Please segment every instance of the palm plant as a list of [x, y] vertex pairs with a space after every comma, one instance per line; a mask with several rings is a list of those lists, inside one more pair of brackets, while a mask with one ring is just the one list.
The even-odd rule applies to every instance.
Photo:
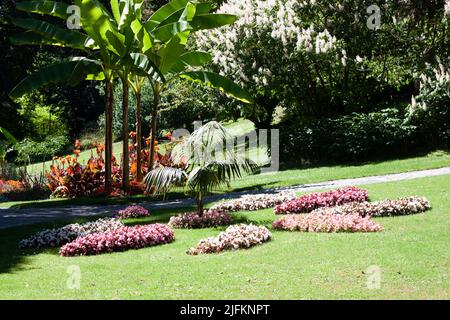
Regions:
[[159, 193], [167, 193], [172, 187], [183, 186], [189, 195], [193, 196], [196, 199], [198, 216], [202, 216], [203, 212], [205, 196], [211, 192], [227, 184], [232, 179], [241, 177], [242, 172], [253, 173], [258, 169], [258, 165], [248, 158], [240, 155], [234, 144], [235, 140], [219, 122], [212, 121], [199, 128], [191, 134], [189, 138], [178, 144], [174, 149], [172, 155], [173, 163], [183, 163], [182, 168], [168, 167], [159, 167], [154, 169], [147, 174], [145, 181], [148, 189], [152, 187]]

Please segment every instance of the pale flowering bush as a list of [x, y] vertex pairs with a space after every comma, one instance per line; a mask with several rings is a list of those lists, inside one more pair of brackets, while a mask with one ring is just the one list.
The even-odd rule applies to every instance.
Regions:
[[134, 206], [129, 206], [126, 208], [117, 212], [117, 218], [122, 219], [136, 218], [149, 216], [150, 215], [149, 211], [145, 208], [141, 206], [137, 205], [132, 205]]
[[362, 217], [373, 216], [377, 217], [396, 216], [415, 214], [427, 211], [431, 208], [429, 201], [423, 197], [405, 197], [394, 200], [386, 200], [374, 202], [350, 203], [339, 206], [326, 208], [320, 208], [311, 212], [311, 214], [331, 214], [350, 215], [355, 214]]
[[217, 237], [213, 237], [201, 240], [195, 248], [191, 248], [186, 252], [190, 255], [195, 255], [209, 253], [218, 253], [227, 250], [245, 249], [272, 240], [272, 235], [267, 228], [253, 225], [240, 224], [238, 225], [229, 226], [225, 231], [220, 233]]
[[317, 192], [309, 194], [303, 195], [293, 200], [277, 205], [274, 209], [274, 214], [283, 214], [306, 213], [310, 212], [318, 208], [325, 207], [330, 207], [352, 202], [363, 202], [368, 200], [368, 193], [366, 190], [355, 187], [346, 187], [340, 189], [317, 193]]
[[230, 225], [233, 221], [232, 217], [227, 213], [222, 211], [216, 210], [205, 210], [202, 216], [199, 216], [197, 212], [186, 213], [171, 217], [168, 224], [174, 228], [184, 228], [188, 229], [201, 228], [217, 227], [218, 226]]
[[322, 232], [326, 233], [343, 232], [376, 232], [381, 231], [384, 229], [369, 217], [364, 218], [356, 214], [350, 215], [337, 215], [332, 213], [324, 214], [311, 214], [299, 215], [287, 215], [273, 222], [272, 226], [274, 229], [290, 231], [313, 232]]
[[57, 247], [72, 241], [79, 237], [82, 237], [89, 234], [110, 231], [118, 229], [124, 226], [123, 223], [113, 218], [103, 218], [95, 221], [82, 224], [70, 224], [60, 228], [49, 229], [39, 232], [34, 235], [20, 241], [19, 246], [21, 248], [31, 248], [35, 249], [45, 247]]
[[170, 243], [174, 238], [174, 233], [170, 228], [163, 224], [154, 224], [152, 225], [130, 227], [124, 227], [111, 231], [91, 234], [84, 237], [80, 237], [72, 242], [68, 243], [61, 247], [59, 252], [61, 256], [79, 256], [94, 255], [129, 250]]
[[296, 198], [296, 195], [294, 191], [284, 191], [274, 194], [266, 194], [244, 195], [237, 199], [232, 200], [219, 203], [211, 207], [212, 210], [231, 211], [233, 212], [238, 211], [252, 211], [269, 208], [273, 207], [284, 202], [292, 200]]

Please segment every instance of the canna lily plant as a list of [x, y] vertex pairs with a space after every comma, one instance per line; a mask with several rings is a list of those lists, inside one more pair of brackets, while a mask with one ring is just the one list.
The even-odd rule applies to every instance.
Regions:
[[[252, 103], [249, 94], [232, 81], [218, 74], [198, 69], [211, 61], [211, 54], [204, 52], [186, 50], [186, 44], [190, 35], [196, 31], [221, 27], [233, 23], [237, 18], [232, 15], [210, 13], [213, 4], [196, 2], [185, 0], [174, 0], [159, 9], [146, 21], [142, 21], [141, 9], [143, 0], [110, 0], [111, 13], [98, 0], [74, 0], [80, 11], [81, 31], [64, 29], [48, 22], [30, 18], [13, 19], [13, 23], [27, 31], [11, 38], [14, 43], [20, 45], [48, 45], [68, 47], [82, 51], [83, 56], [74, 58], [45, 67], [22, 81], [10, 93], [11, 98], [17, 98], [48, 83], [62, 82], [73, 86], [84, 80], [104, 81], [105, 88], [105, 190], [111, 191], [112, 138], [112, 121], [113, 95], [115, 80], [121, 78], [124, 95], [122, 100], [124, 129], [123, 158], [123, 188], [127, 190], [129, 182], [128, 147], [128, 94], [130, 85], [136, 95], [138, 104], [140, 104], [140, 91], [144, 80], [149, 81], [153, 90], [154, 102], [152, 112], [149, 169], [153, 168], [158, 113], [160, 105], [161, 94], [174, 79], [183, 79], [219, 89], [229, 95], [246, 103]], [[69, 4], [45, 0], [43, 1], [26, 1], [17, 3], [17, 9], [25, 12], [48, 15], [68, 20]]]
[[213, 121], [208, 123], [196, 130], [185, 140], [179, 143], [172, 151], [172, 161], [175, 163], [181, 163], [185, 164], [181, 168], [167, 167], [158, 167], [149, 172], [145, 178], [147, 189], [155, 188], [158, 193], [165, 193], [174, 187], [183, 187], [187, 194], [195, 198], [197, 205], [197, 214], [201, 217], [204, 211], [204, 204], [205, 196], [223, 186], [228, 185], [230, 180], [241, 177], [243, 173], [255, 173], [258, 169], [258, 165], [247, 157], [241, 156], [238, 150], [234, 145], [234, 139], [220, 123]]

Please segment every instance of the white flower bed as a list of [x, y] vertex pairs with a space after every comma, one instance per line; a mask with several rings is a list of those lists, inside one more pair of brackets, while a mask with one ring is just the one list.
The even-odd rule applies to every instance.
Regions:
[[271, 240], [272, 235], [267, 228], [253, 225], [239, 224], [241, 225], [234, 225], [227, 228], [226, 231], [220, 233], [218, 237], [207, 238], [200, 241], [197, 247], [189, 249], [187, 253], [190, 255], [195, 255], [209, 253], [218, 253], [225, 250], [233, 250], [245, 248], [249, 248], [253, 246], [258, 245]]
[[63, 245], [72, 241], [79, 237], [85, 236], [89, 234], [111, 231], [118, 229], [124, 226], [124, 224], [116, 219], [112, 218], [104, 218], [95, 221], [82, 224], [72, 224], [56, 229], [49, 229], [39, 232], [34, 235], [20, 241], [19, 246], [21, 248], [30, 248], [55, 247]]
[[284, 202], [292, 200], [296, 198], [295, 191], [284, 191], [274, 194], [266, 194], [244, 195], [237, 199], [219, 203], [213, 206], [211, 210], [229, 211], [233, 212], [240, 211], [253, 211], [263, 209], [271, 208], [275, 206]]

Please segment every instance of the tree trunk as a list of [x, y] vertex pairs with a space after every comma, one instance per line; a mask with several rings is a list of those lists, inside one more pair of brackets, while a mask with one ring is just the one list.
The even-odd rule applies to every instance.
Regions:
[[106, 195], [110, 194], [112, 190], [112, 132], [113, 110], [114, 99], [113, 86], [113, 80], [107, 77], [105, 83], [106, 83], [105, 90], [105, 153], [105, 189]]
[[157, 114], [160, 101], [160, 91], [159, 84], [155, 84], [154, 95], [154, 104], [152, 112], [151, 131], [151, 140], [149, 157], [149, 161], [148, 170], [150, 171], [152, 170], [154, 165], [155, 145], [156, 138], [157, 122]]
[[203, 216], [204, 208], [204, 204], [203, 195], [200, 193], [197, 198], [197, 213], [199, 217], [201, 217]]
[[143, 178], [142, 175], [142, 133], [141, 112], [141, 94], [140, 92], [136, 92], [136, 144], [137, 142], [136, 151], [137, 182], [141, 182]]
[[129, 165], [129, 118], [128, 120], [129, 114], [129, 89], [128, 76], [126, 73], [122, 79], [123, 89], [123, 96], [122, 107], [123, 115], [122, 113], [123, 127], [123, 158], [122, 181], [122, 187], [125, 192], [128, 192], [130, 183], [129, 178], [129, 174], [130, 170]]

